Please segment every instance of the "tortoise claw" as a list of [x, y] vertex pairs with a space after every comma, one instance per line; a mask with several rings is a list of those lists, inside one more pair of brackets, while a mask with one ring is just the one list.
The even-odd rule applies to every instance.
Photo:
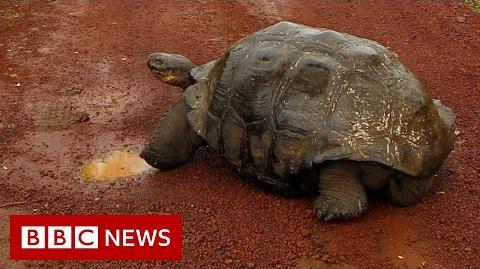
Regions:
[[318, 219], [322, 219], [326, 221], [337, 219], [344, 220], [351, 219], [359, 217], [362, 213], [366, 211], [367, 207], [366, 201], [360, 201], [362, 200], [355, 201], [353, 200], [349, 201], [345, 201], [331, 197], [327, 197], [321, 195], [315, 200], [313, 212]]

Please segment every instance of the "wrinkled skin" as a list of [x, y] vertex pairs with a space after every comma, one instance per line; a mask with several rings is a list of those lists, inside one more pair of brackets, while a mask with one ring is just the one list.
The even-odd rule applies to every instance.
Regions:
[[180, 87], [184, 89], [191, 85], [194, 81], [189, 72], [195, 66], [190, 60], [185, 57], [181, 55], [176, 54], [160, 53], [155, 53], [150, 55], [148, 60], [147, 65], [152, 72], [162, 81], [167, 84]]
[[172, 107], [166, 115], [159, 122], [154, 132], [153, 138], [147, 146], [143, 150], [140, 155], [143, 158], [152, 166], [162, 170], [167, 170], [175, 168], [184, 164], [190, 160], [196, 149], [204, 143], [204, 142], [191, 128], [186, 117], [186, 114], [190, 109], [182, 100]]
[[[231, 47], [222, 58], [196, 68], [189, 59], [179, 55], [164, 53], [152, 54], [148, 62], [149, 69], [167, 84], [179, 86], [185, 90], [184, 96], [159, 123], [151, 140], [141, 155], [149, 164], [163, 170], [175, 168], [189, 161], [198, 147], [206, 143], [221, 154], [241, 173], [268, 189], [289, 197], [318, 194], [313, 206], [315, 215], [324, 220], [356, 218], [367, 210], [367, 192], [381, 193], [395, 206], [409, 206], [419, 202], [429, 189], [432, 175], [450, 152], [453, 142], [452, 128], [455, 117], [451, 110], [438, 101], [432, 101], [428, 94], [408, 70], [386, 49], [374, 42], [324, 29], [317, 29], [291, 23], [282, 22], [247, 37]], [[328, 103], [330, 95], [336, 97], [334, 107]], [[385, 150], [385, 143], [396, 143]], [[414, 140], [417, 145], [404, 147]], [[391, 147], [400, 150], [392, 153]], [[342, 85], [350, 85], [346, 90]]]

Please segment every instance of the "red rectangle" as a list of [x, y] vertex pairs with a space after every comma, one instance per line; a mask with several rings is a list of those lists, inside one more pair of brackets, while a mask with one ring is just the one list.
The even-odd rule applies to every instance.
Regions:
[[10, 259], [19, 260], [180, 260], [182, 256], [182, 218], [178, 215], [10, 215]]

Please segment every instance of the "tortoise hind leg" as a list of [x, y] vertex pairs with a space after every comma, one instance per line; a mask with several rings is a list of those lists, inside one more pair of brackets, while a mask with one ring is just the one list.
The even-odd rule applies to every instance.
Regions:
[[175, 168], [184, 164], [192, 158], [196, 149], [202, 145], [203, 141], [191, 128], [187, 118], [187, 113], [191, 110], [182, 100], [173, 106], [157, 125], [152, 138], [149, 143], [142, 151], [140, 155], [147, 163], [156, 168], [163, 170], [167, 170]]
[[432, 178], [422, 179], [413, 177], [406, 175], [395, 175], [390, 178], [386, 191], [386, 195], [392, 204], [398, 206], [409, 206], [415, 204], [421, 200], [421, 199], [426, 193], [431, 186]]
[[314, 203], [314, 213], [318, 218], [326, 220], [335, 219], [350, 219], [360, 216], [367, 208], [367, 196], [363, 185], [360, 180], [360, 174], [358, 169], [347, 163], [333, 163], [321, 169], [319, 177], [319, 194]]

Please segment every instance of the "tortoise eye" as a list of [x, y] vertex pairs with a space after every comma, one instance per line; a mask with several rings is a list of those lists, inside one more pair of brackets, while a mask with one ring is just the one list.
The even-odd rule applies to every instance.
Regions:
[[260, 61], [270, 61], [270, 59], [268, 57], [264, 56], [263, 55], [260, 59]]
[[164, 61], [160, 59], [159, 59], [155, 61], [157, 62], [156, 63], [159, 65], [163, 65]]

